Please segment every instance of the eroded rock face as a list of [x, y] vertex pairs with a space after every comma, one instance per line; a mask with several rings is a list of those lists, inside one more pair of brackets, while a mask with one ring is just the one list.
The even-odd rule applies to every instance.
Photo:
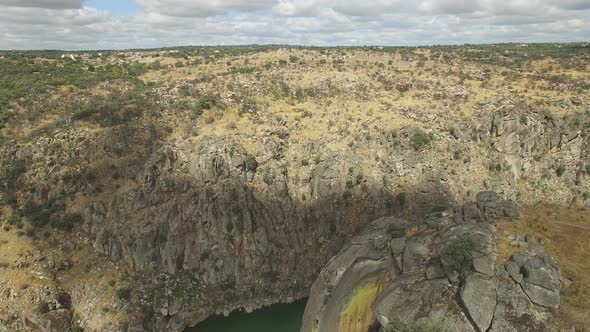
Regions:
[[[369, 193], [366, 200], [343, 199], [334, 193], [340, 190], [342, 178], [333, 166], [335, 160], [326, 157], [310, 175], [309, 186], [317, 199], [308, 204], [295, 200], [285, 193], [289, 190], [284, 165], [273, 159], [273, 153], [263, 166], [254, 167], [248, 164], [249, 156], [242, 146], [215, 137], [194, 146], [185, 146], [175, 151], [163, 149], [149, 159], [142, 186], [116, 196], [109, 201], [95, 203], [87, 212], [92, 219], [101, 220], [92, 227], [95, 249], [117, 261], [124, 261], [136, 271], [168, 275], [189, 290], [178, 295], [158, 295], [154, 301], [156, 330], [180, 330], [217, 312], [228, 313], [238, 308], [254, 309], [260, 306], [304, 297], [317, 272], [340, 247], [339, 240], [374, 218], [392, 212], [391, 196], [379, 193]], [[217, 289], [218, 293], [208, 294], [203, 289]], [[128, 220], [133, 220], [133, 230], [129, 231]], [[265, 190], [255, 190], [261, 181]], [[370, 201], [371, 212], [363, 205]]]
[[[550, 309], [559, 307], [560, 272], [553, 259], [540, 253], [516, 252], [508, 262], [498, 262], [495, 253], [495, 227], [490, 223], [499, 217], [509, 217], [503, 208], [513, 203], [501, 200], [497, 194], [487, 192], [478, 194], [478, 213], [486, 217], [484, 221], [457, 224], [453, 215], [449, 213], [435, 227], [425, 224], [413, 230], [409, 236], [400, 235], [399, 230], [408, 226], [403, 220], [389, 217], [382, 218], [370, 224], [359, 237], [354, 238], [322, 271], [313, 286], [303, 320], [302, 332], [338, 331], [348, 304], [356, 300], [356, 290], [376, 280], [376, 276], [386, 281], [379, 294], [365, 303], [365, 312], [360, 311], [361, 316], [372, 315], [377, 325], [386, 331], [398, 324], [411, 325], [421, 321], [450, 331], [543, 331]], [[345, 331], [365, 331], [368, 326], [350, 328]], [[464, 215], [465, 208], [455, 209]], [[469, 210], [474, 206], [468, 202]]]

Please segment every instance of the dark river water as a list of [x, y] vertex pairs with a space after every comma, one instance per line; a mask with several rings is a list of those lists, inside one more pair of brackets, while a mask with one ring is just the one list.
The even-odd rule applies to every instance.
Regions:
[[219, 316], [211, 317], [192, 328], [186, 329], [185, 332], [299, 332], [301, 327], [301, 320], [304, 312], [305, 304], [305, 299], [297, 302], [289, 304], [278, 304], [255, 311], [251, 313], [239, 312], [234, 312], [227, 317]]

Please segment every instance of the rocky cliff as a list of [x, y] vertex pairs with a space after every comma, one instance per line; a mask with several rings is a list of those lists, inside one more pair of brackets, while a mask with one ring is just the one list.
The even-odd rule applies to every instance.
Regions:
[[445, 211], [430, 218], [426, 224], [411, 224], [402, 219], [387, 217], [374, 221], [355, 237], [328, 263], [312, 286], [303, 321], [302, 331], [326, 332], [331, 331], [397, 331], [429, 329], [445, 331], [546, 331], [545, 323], [553, 310], [559, 307], [561, 278], [559, 269], [551, 256], [547, 256], [540, 245], [531, 246], [528, 251], [516, 251], [507, 262], [498, 260], [494, 252], [496, 231], [493, 223], [498, 218], [518, 218], [518, 213], [511, 201], [502, 202], [495, 192], [482, 192], [477, 195], [477, 202], [469, 203], [458, 209]]
[[[82, 328], [86, 331], [180, 331], [214, 314], [240, 309], [252, 310], [261, 306], [305, 297], [323, 267], [370, 222], [387, 216], [369, 230], [393, 227], [374, 247], [360, 244], [358, 254], [373, 256], [359, 267], [361, 275], [380, 276], [386, 269], [388, 279], [375, 278], [378, 287], [364, 289], [365, 295], [380, 294], [375, 318], [385, 327], [399, 304], [388, 301], [387, 293], [395, 293], [418, 306], [410, 293], [418, 287], [440, 305], [439, 315], [456, 310], [455, 325], [464, 329], [514, 325], [499, 320], [501, 310], [546, 301], [542, 292], [555, 286], [523, 276], [518, 285], [503, 273], [540, 269], [554, 276], [552, 260], [540, 255], [493, 264], [494, 231], [488, 220], [516, 212], [516, 206], [540, 202], [590, 206], [590, 118], [587, 95], [555, 101], [547, 77], [529, 92], [541, 96], [549, 94], [541, 106], [505, 87], [489, 87], [488, 79], [525, 79], [518, 69], [481, 69], [480, 64], [462, 63], [461, 72], [451, 78], [454, 66], [445, 63], [420, 69], [411, 61], [358, 50], [346, 65], [326, 66], [315, 60], [316, 51], [301, 49], [302, 64], [266, 66], [267, 57], [281, 60], [287, 50], [248, 55], [255, 72], [227, 71], [228, 58], [206, 59], [191, 67], [150, 70], [139, 83], [113, 81], [89, 91], [65, 89], [56, 97], [44, 96], [53, 111], [36, 123], [23, 105], [12, 113], [23, 117], [0, 131], [0, 190], [4, 236], [0, 261], [6, 280], [0, 279], [0, 330], [40, 330], [49, 324]], [[454, 273], [447, 261], [434, 264], [447, 242], [464, 233], [482, 246], [476, 274]], [[481, 315], [468, 307], [473, 287], [488, 289], [488, 306], [496, 308]], [[387, 72], [360, 64], [367, 59], [389, 63]], [[544, 315], [522, 310], [532, 324], [543, 324]], [[425, 311], [416, 310], [398, 317], [406, 321], [423, 317]], [[503, 300], [509, 289], [519, 292], [518, 304]], [[464, 289], [451, 303], [442, 294], [454, 294], [457, 289]], [[318, 320], [334, 323], [337, 310]], [[495, 191], [503, 201], [494, 195], [475, 197], [481, 191]], [[406, 238], [395, 237], [397, 226], [404, 227]], [[398, 254], [384, 260], [385, 252], [396, 249]], [[567, 86], [568, 94], [579, 90], [573, 83]], [[554, 298], [539, 305], [555, 306]], [[454, 110], [460, 103], [468, 114]], [[403, 279], [407, 289], [396, 288]]]

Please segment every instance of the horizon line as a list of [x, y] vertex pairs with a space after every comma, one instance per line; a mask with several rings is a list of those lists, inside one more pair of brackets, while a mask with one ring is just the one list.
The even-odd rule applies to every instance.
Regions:
[[552, 42], [553, 41], [541, 42], [511, 41], [509, 42], [485, 43], [460, 43], [438, 44], [393, 45], [324, 45], [280, 44], [273, 43], [263, 44], [230, 44], [208, 45], [184, 45], [156, 47], [134, 48], [93, 49], [0, 49], [0, 52], [74, 52], [127, 51], [150, 50], [181, 49], [184, 48], [207, 48], [244, 47], [267, 47], [290, 48], [413, 48], [422, 47], [479, 46], [506, 45], [519, 44], [535, 45], [550, 44], [589, 44], [590, 41], [574, 41]]

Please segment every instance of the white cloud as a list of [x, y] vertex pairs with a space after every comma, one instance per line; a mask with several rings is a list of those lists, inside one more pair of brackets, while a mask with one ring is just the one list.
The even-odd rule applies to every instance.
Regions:
[[0, 6], [15, 7], [32, 7], [37, 8], [60, 9], [66, 9], [81, 8], [84, 0], [0, 0]]
[[590, 37], [590, 0], [517, 0], [507, 1], [485, 0], [376, 0], [369, 4], [350, 0], [196, 0], [136, 0], [142, 11], [129, 16], [114, 16], [106, 11], [85, 7], [83, 0], [0, 0], [0, 49], [37, 49], [44, 48], [89, 49], [155, 47], [159, 46], [276, 43], [312, 45], [402, 45], [501, 42], [582, 41]]
[[552, 0], [551, 2], [554, 6], [565, 9], [572, 10], [577, 10], [590, 9], [590, 1], [588, 0]]
[[229, 11], [247, 11], [268, 8], [275, 4], [275, 0], [237, 0], [233, 1], [215, 0], [136, 0], [137, 4], [146, 12], [151, 13], [157, 13], [170, 16], [191, 17], [204, 17], [223, 14]]

